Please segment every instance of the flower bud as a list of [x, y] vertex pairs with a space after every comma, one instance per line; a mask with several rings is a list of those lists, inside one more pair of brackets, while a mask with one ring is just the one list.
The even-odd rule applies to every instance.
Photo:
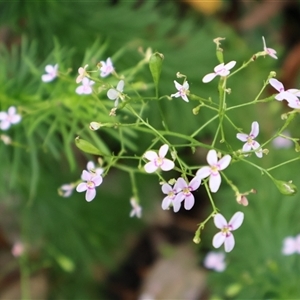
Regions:
[[273, 179], [273, 181], [280, 192], [285, 195], [292, 195], [296, 193], [297, 192], [297, 188], [296, 185], [292, 184], [292, 181], [287, 182]]
[[91, 122], [89, 128], [94, 131], [99, 129], [101, 127], [101, 123], [97, 122]]
[[163, 54], [156, 52], [152, 54], [149, 61], [149, 66], [153, 79], [156, 89], [157, 90], [162, 67], [162, 63], [164, 58]]

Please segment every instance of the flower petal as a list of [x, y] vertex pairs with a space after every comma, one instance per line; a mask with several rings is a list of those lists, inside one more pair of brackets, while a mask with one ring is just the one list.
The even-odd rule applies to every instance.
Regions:
[[123, 92], [124, 84], [124, 80], [120, 80], [117, 85], [117, 89], [119, 92]]
[[242, 212], [236, 212], [232, 217], [228, 223], [228, 225], [230, 225], [232, 229], [230, 230], [235, 230], [239, 228], [243, 222], [244, 218], [244, 213]]
[[228, 70], [232, 69], [236, 64], [236, 61], [231, 61], [225, 65], [224, 68]]
[[197, 176], [195, 177], [190, 181], [189, 186], [190, 187], [192, 188], [192, 191], [194, 191], [198, 189], [201, 183], [201, 178]]
[[247, 134], [241, 133], [237, 133], [236, 137], [241, 141], [246, 142], [249, 136]]
[[159, 157], [164, 158], [166, 155], [168, 151], [169, 147], [167, 144], [165, 144], [161, 146], [158, 153], [159, 155]]
[[177, 191], [179, 191], [183, 189], [184, 188], [188, 187], [187, 183], [186, 182], [183, 178], [179, 177], [176, 182], [174, 186], [174, 189]]
[[206, 166], [201, 168], [197, 171], [196, 176], [196, 177], [200, 177], [198, 178], [203, 179], [207, 177], [211, 174], [211, 168], [208, 166]]
[[276, 79], [274, 78], [273, 78], [269, 79], [269, 81], [270, 85], [278, 91], [280, 91], [278, 92], [284, 91], [284, 87], [282, 83]]
[[116, 90], [112, 88], [113, 89], [109, 89], [107, 93], [107, 97], [111, 100], [113, 100], [117, 99], [119, 94], [117, 90], [116, 92]]
[[87, 184], [84, 182], [81, 183], [80, 182], [76, 188], [77, 193], [78, 192], [82, 192], [87, 190]]
[[217, 75], [216, 73], [210, 73], [206, 75], [205, 75], [202, 80], [203, 83], [207, 83], [213, 80]]
[[252, 123], [250, 135], [255, 138], [258, 136], [259, 132], [259, 125], [257, 121], [256, 121]]
[[226, 238], [225, 235], [224, 235], [220, 232], [218, 232], [218, 233], [214, 235], [212, 243], [213, 245], [213, 247], [218, 248], [223, 244]]
[[85, 170], [83, 170], [81, 177], [82, 180], [87, 181], [91, 180], [92, 176], [93, 175], [89, 172]]
[[182, 85], [180, 84], [175, 80], [174, 81], [175, 86], [178, 91], [182, 88]]
[[163, 159], [163, 164], [159, 167], [164, 171], [168, 171], [174, 168], [175, 166], [174, 162], [168, 159]]
[[175, 213], [179, 211], [181, 206], [181, 201], [173, 201], [173, 210]]
[[227, 236], [224, 242], [224, 244], [225, 252], [229, 252], [234, 248], [235, 242], [234, 236], [231, 234], [228, 236]]
[[210, 149], [207, 155], [207, 161], [210, 166], [212, 166], [216, 165], [218, 161], [217, 153], [213, 148], [211, 151]]
[[102, 176], [94, 176], [92, 180], [94, 182], [95, 186], [97, 186], [102, 185], [100, 184], [104, 181], [103, 180]]
[[214, 223], [217, 228], [222, 229], [226, 226], [228, 225], [226, 220], [222, 214], [219, 213], [215, 215], [214, 218]]
[[231, 156], [227, 154], [218, 161], [219, 170], [223, 170], [228, 167], [231, 161]]
[[90, 202], [91, 201], [95, 198], [96, 194], [96, 190], [94, 189], [88, 189], [86, 192], [85, 197], [86, 201]]
[[164, 198], [161, 205], [163, 210], [164, 210], [168, 209], [172, 201], [170, 197], [168, 197], [168, 196]]
[[147, 173], [152, 173], [154, 172], [159, 168], [151, 161], [149, 162], [146, 164], [145, 164], [144, 168]]
[[152, 161], [158, 158], [158, 156], [156, 152], [151, 150], [147, 151], [146, 151], [143, 156], [147, 159], [151, 161]]
[[209, 180], [209, 185], [211, 192], [215, 193], [216, 192], [217, 192], [220, 186], [221, 182], [221, 175], [218, 173], [213, 173], [215, 174], [211, 174]]
[[194, 206], [195, 200], [193, 194], [189, 194], [191, 195], [186, 196], [184, 204], [184, 208], [187, 210], [189, 210]]
[[162, 188], [161, 188], [163, 193], [165, 194], [169, 194], [173, 189], [168, 183], [164, 183], [162, 186]]

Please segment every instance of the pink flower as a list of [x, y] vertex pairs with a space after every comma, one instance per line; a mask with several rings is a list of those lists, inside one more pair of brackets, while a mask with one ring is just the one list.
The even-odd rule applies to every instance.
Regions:
[[103, 168], [98, 167], [97, 169], [93, 161], [89, 161], [87, 164], [87, 170], [91, 173], [95, 175], [99, 175], [98, 176], [102, 175], [103, 171], [104, 172]]
[[114, 68], [112, 62], [110, 58], [107, 58], [106, 63], [105, 61], [101, 61], [100, 74], [101, 77], [106, 77], [114, 71]]
[[218, 159], [217, 152], [214, 150], [210, 150], [207, 155], [207, 161], [209, 165], [201, 168], [197, 171], [196, 176], [200, 178], [201, 179], [203, 179], [209, 176], [209, 185], [211, 192], [217, 192], [220, 186], [221, 182], [221, 176], [219, 172], [219, 171], [223, 170], [228, 167], [231, 161], [231, 157], [230, 155], [226, 155], [219, 160]]
[[266, 43], [264, 37], [262, 37], [264, 50], [265, 54], [266, 54], [270, 56], [275, 59], [277, 59], [276, 52], [277, 54], [276, 50], [272, 49], [273, 48], [268, 48], [266, 47]]
[[285, 90], [283, 85], [281, 82], [274, 78], [270, 78], [272, 79], [269, 79], [269, 82], [273, 88], [274, 88], [279, 92], [275, 97], [275, 99], [279, 101], [286, 100], [289, 102], [291, 101], [292, 102], [298, 101], [296, 94], [300, 91], [296, 89], [291, 89]]
[[300, 254], [300, 234], [295, 237], [296, 238], [292, 237], [286, 237], [283, 241], [284, 245], [283, 246], [282, 253], [285, 255], [290, 255], [296, 253]]
[[218, 65], [214, 68], [214, 72], [208, 74], [203, 77], [202, 81], [205, 83], [212, 81], [216, 76], [219, 76], [224, 77], [229, 75], [230, 74], [230, 70], [235, 66], [236, 62], [237, 61], [231, 61], [225, 65], [222, 63]]
[[103, 180], [101, 176], [97, 175], [96, 175], [85, 170], [83, 170], [81, 178], [81, 179], [86, 182], [80, 182], [76, 189], [77, 192], [82, 192], [86, 191], [85, 199], [89, 202], [93, 200], [95, 198], [96, 194], [96, 190], [95, 188], [101, 184]]
[[86, 67], [87, 69], [88, 65], [85, 65], [83, 69], [81, 66], [78, 70], [78, 74], [79, 74], [77, 78], [76, 79], [76, 83], [80, 83], [83, 79], [84, 78], [89, 75], [88, 74], [86, 71]]
[[75, 187], [74, 184], [63, 184], [58, 190], [59, 195], [63, 197], [67, 197], [71, 196], [72, 193]]
[[18, 241], [14, 243], [12, 248], [11, 251], [12, 255], [15, 257], [19, 257], [24, 253], [25, 249], [25, 248], [22, 242]]
[[145, 171], [148, 173], [152, 173], [156, 171], [156, 170], [160, 168], [164, 171], [168, 171], [174, 168], [175, 165], [173, 161], [170, 160], [165, 158], [166, 155], [168, 151], [169, 147], [166, 143], [159, 148], [158, 154], [155, 152], [151, 150], [147, 151], [143, 156], [150, 161], [144, 166]]
[[58, 72], [58, 64], [53, 65], [55, 66], [49, 65], [48, 64], [45, 68], [45, 70], [47, 74], [42, 75], [41, 78], [43, 82], [50, 82], [54, 80], [57, 76]]
[[214, 220], [215, 226], [221, 230], [220, 232], [216, 234], [213, 238], [213, 245], [215, 248], [219, 248], [224, 242], [225, 252], [229, 252], [233, 249], [235, 244], [235, 240], [233, 235], [231, 232], [239, 228], [243, 222], [244, 218], [244, 214], [241, 212], [236, 212], [232, 217], [228, 223], [227, 222], [223, 215], [219, 214], [219, 213], [214, 216]]
[[174, 80], [175, 86], [178, 91], [177, 93], [171, 95], [171, 97], [177, 97], [175, 98], [181, 97], [184, 101], [189, 102], [189, 98], [188, 100], [187, 95], [189, 92], [189, 85], [187, 81], [184, 82], [183, 85], [179, 84], [178, 82]]
[[124, 85], [124, 80], [120, 80], [117, 85], [116, 89], [112, 88], [108, 90], [107, 95], [110, 100], [115, 100], [115, 106], [118, 106], [119, 98], [122, 100], [124, 100], [124, 95], [121, 93], [123, 93]]
[[135, 198], [132, 197], [130, 200], [130, 203], [132, 207], [132, 209], [130, 213], [130, 217], [136, 216], [137, 218], [141, 218], [142, 212], [142, 208], [138, 203]]
[[194, 177], [191, 181], [190, 183], [185, 181], [182, 177], [178, 178], [174, 186], [175, 191], [179, 192], [178, 193], [175, 198], [174, 201], [174, 212], [177, 212], [180, 208], [181, 202], [184, 201], [184, 207], [186, 210], [190, 210], [194, 205], [195, 201], [194, 194], [193, 196], [192, 191], [194, 191], [198, 189], [201, 183], [201, 179], [198, 177]]
[[12, 124], [16, 124], [20, 122], [21, 120], [21, 116], [18, 114], [17, 113], [16, 107], [12, 106], [10, 108], [9, 106], [8, 112], [0, 112], [0, 129], [3, 130], [8, 130]]
[[162, 186], [162, 192], [167, 195], [163, 200], [162, 203], [162, 209], [164, 210], [169, 209], [170, 205], [172, 205], [175, 213], [176, 212], [179, 211], [180, 207], [180, 203], [178, 202], [174, 202], [177, 192], [177, 190], [173, 187], [167, 183], [164, 183]]
[[256, 156], [260, 158], [264, 155], [263, 154], [262, 149], [257, 150], [259, 147], [260, 149], [260, 145], [257, 141], [253, 140], [258, 136], [259, 132], [259, 125], [256, 121], [252, 123], [252, 126], [251, 131], [249, 135], [242, 133], [238, 133], [236, 136], [240, 141], [245, 142], [246, 142], [243, 146], [242, 150], [245, 152], [251, 151], [251, 149], [256, 150], [255, 152]]
[[76, 93], [80, 95], [83, 94], [91, 94], [92, 92], [92, 87], [91, 87], [95, 82], [85, 77], [85, 78], [82, 79], [82, 85], [77, 87], [76, 89]]
[[225, 258], [225, 254], [221, 252], [217, 252], [211, 251], [206, 256], [203, 263], [206, 268], [209, 269], [216, 270], [214, 271], [220, 272], [224, 271], [226, 267]]

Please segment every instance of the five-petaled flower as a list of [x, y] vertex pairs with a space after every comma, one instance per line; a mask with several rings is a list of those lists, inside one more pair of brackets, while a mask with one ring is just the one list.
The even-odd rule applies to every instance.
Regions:
[[101, 61], [100, 74], [101, 77], [106, 77], [114, 71], [114, 68], [112, 62], [110, 58], [107, 58], [106, 63], [105, 61]]
[[168, 171], [174, 168], [175, 165], [174, 162], [166, 158], [165, 157], [168, 151], [169, 147], [166, 143], [159, 148], [158, 154], [154, 151], [150, 150], [145, 152], [146, 153], [142, 156], [149, 160], [149, 162], [145, 164], [144, 168], [147, 173], [152, 173], [156, 171], [156, 170], [160, 168], [164, 171]]
[[77, 193], [78, 192], [82, 192], [86, 191], [85, 197], [86, 201], [90, 202], [91, 201], [95, 198], [96, 194], [96, 187], [100, 185], [101, 184], [103, 180], [102, 177], [96, 174], [83, 170], [81, 177], [81, 179], [86, 182], [80, 182], [76, 188]]
[[124, 85], [124, 80], [120, 80], [117, 85], [116, 89], [114, 88], [109, 89], [107, 93], [108, 98], [111, 100], [115, 100], [115, 107], [118, 106], [119, 98], [122, 100], [124, 100], [124, 95], [121, 93], [123, 93]]
[[141, 218], [142, 214], [142, 208], [138, 203], [134, 197], [133, 196], [130, 200], [130, 203], [132, 207], [132, 209], [130, 213], [130, 217], [136, 216], [137, 218]]
[[275, 99], [279, 101], [286, 100], [289, 102], [293, 102], [298, 101], [296, 94], [300, 91], [296, 89], [291, 89], [285, 90], [283, 85], [281, 82], [274, 78], [270, 78], [272, 79], [269, 79], [269, 82], [273, 88], [274, 88], [279, 92], [275, 97]]
[[262, 149], [256, 150], [261, 147], [260, 146], [260, 145], [257, 141], [253, 140], [258, 136], [259, 132], [259, 125], [256, 121], [252, 123], [251, 131], [249, 135], [243, 133], [239, 133], [236, 135], [237, 139], [238, 139], [243, 142], [247, 142], [243, 145], [242, 151], [245, 152], [251, 151], [251, 149], [255, 150], [255, 153], [257, 157], [261, 158], [263, 155]]
[[83, 69], [81, 66], [78, 70], [78, 74], [79, 74], [77, 78], [76, 79], [76, 83], [80, 83], [87, 75], [88, 77], [88, 73], [86, 72], [86, 68], [89, 66], [86, 64]]
[[262, 37], [263, 42], [263, 46], [265, 54], [270, 56], [275, 59], [277, 59], [276, 52], [277, 54], [276, 50], [275, 50], [271, 48], [267, 48], [266, 44], [265, 39], [266, 38]]
[[41, 78], [43, 82], [50, 82], [52, 81], [57, 77], [58, 73], [58, 64], [53, 65], [55, 66], [49, 65], [48, 64], [45, 68], [45, 70], [47, 74], [42, 75]]
[[175, 198], [174, 201], [174, 212], [176, 212], [180, 209], [181, 203], [184, 199], [184, 207], [186, 210], [190, 210], [194, 205], [195, 201], [194, 194], [193, 196], [192, 191], [194, 191], [198, 189], [201, 183], [201, 179], [197, 176], [192, 179], [190, 183], [185, 181], [182, 177], [178, 178], [174, 186], [174, 188], [178, 193]]
[[76, 93], [80, 95], [85, 94], [91, 94], [93, 90], [92, 91], [92, 86], [95, 82], [85, 77], [85, 78], [82, 79], [82, 85], [77, 87], [76, 89]]
[[219, 213], [214, 216], [214, 223], [217, 228], [221, 229], [221, 231], [214, 235], [212, 244], [215, 248], [219, 248], [224, 242], [225, 252], [229, 252], [234, 248], [235, 242], [234, 235], [233, 237], [232, 231], [233, 231], [239, 228], [243, 222], [244, 218], [244, 214], [241, 212], [236, 212], [232, 217], [228, 223], [227, 222], [223, 215]]
[[295, 238], [290, 236], [285, 238], [283, 241], [283, 246], [282, 253], [285, 255], [290, 255], [296, 253], [300, 254], [300, 234], [298, 234]]
[[225, 254], [222, 252], [218, 252], [210, 251], [206, 256], [203, 262], [204, 266], [208, 269], [210, 269], [220, 272], [224, 271], [226, 267], [225, 258]]
[[184, 81], [183, 85], [179, 84], [175, 79], [174, 82], [175, 86], [178, 91], [177, 93], [171, 95], [171, 97], [177, 97], [175, 98], [181, 97], [184, 101], [189, 102], [189, 100], [187, 96], [189, 92], [189, 85], [187, 81]]
[[21, 116], [18, 114], [17, 113], [16, 107], [12, 106], [10, 108], [9, 106], [8, 112], [0, 112], [0, 129], [3, 130], [8, 130], [12, 124], [16, 124], [20, 122], [21, 120]]
[[214, 193], [217, 192], [220, 186], [221, 182], [221, 176], [219, 172], [219, 171], [223, 170], [228, 167], [231, 161], [231, 156], [227, 154], [219, 160], [218, 159], [217, 152], [213, 149], [208, 152], [207, 157], [207, 161], [209, 165], [210, 166], [205, 166], [199, 169], [196, 174], [196, 177], [203, 179], [209, 176], [209, 186], [210, 190]]
[[211, 81], [217, 76], [219, 76], [224, 77], [229, 75], [230, 74], [230, 70], [235, 66], [236, 62], [237, 61], [232, 61], [224, 65], [224, 63], [222, 63], [218, 65], [214, 68], [214, 72], [212, 73], [210, 73], [204, 76], [202, 80], [205, 83], [207, 83]]
[[178, 202], [175, 203], [174, 200], [176, 196], [177, 192], [175, 189], [175, 187], [173, 187], [169, 184], [168, 183], [164, 183], [162, 186], [162, 192], [167, 195], [163, 200], [162, 203], [162, 209], [164, 210], [169, 209], [169, 208], [172, 204], [175, 213], [177, 211], [180, 209], [180, 203]]

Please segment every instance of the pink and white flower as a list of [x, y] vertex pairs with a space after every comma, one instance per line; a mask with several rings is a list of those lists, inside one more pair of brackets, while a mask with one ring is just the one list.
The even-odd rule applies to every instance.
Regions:
[[174, 211], [174, 212], [179, 211], [180, 207], [180, 202], [174, 202], [177, 192], [177, 190], [173, 187], [167, 183], [164, 183], [162, 186], [162, 192], [167, 195], [163, 200], [162, 203], [162, 209], [165, 210], [169, 209], [169, 208], [172, 204]]
[[80, 95], [85, 94], [91, 94], [93, 90], [92, 91], [92, 86], [95, 82], [85, 77], [85, 78], [82, 79], [82, 85], [77, 87], [76, 89], [76, 93]]
[[227, 222], [223, 215], [219, 213], [214, 216], [214, 223], [217, 228], [221, 229], [222, 230], [213, 237], [213, 241], [212, 243], [215, 248], [219, 248], [224, 242], [225, 252], [229, 252], [234, 248], [235, 242], [234, 235], [233, 237], [232, 231], [233, 231], [239, 228], [243, 222], [244, 218], [244, 214], [241, 212], [236, 212], [232, 217], [228, 223]]
[[12, 124], [16, 124], [20, 122], [21, 121], [21, 117], [18, 113], [17, 115], [17, 111], [16, 107], [12, 106], [10, 106], [7, 112], [0, 112], [0, 129], [3, 130], [8, 130]]
[[88, 77], [88, 74], [86, 70], [86, 68], [89, 66], [86, 64], [83, 69], [81, 66], [78, 70], [78, 74], [79, 74], [77, 78], [76, 79], [76, 83], [80, 83], [87, 75]]
[[236, 61], [231, 61], [225, 65], [222, 63], [218, 65], [214, 68], [214, 72], [212, 73], [210, 73], [204, 76], [202, 80], [205, 83], [207, 83], [211, 81], [217, 76], [219, 76], [224, 77], [229, 75], [230, 74], [230, 70], [236, 65]]
[[59, 195], [63, 197], [67, 197], [71, 196], [72, 193], [75, 187], [74, 184], [70, 183], [72, 184], [63, 184], [58, 190]]
[[95, 198], [96, 194], [96, 187], [100, 185], [101, 184], [103, 180], [101, 176], [97, 175], [94, 174], [85, 170], [83, 170], [81, 177], [81, 179], [86, 182], [80, 182], [76, 188], [77, 193], [78, 192], [82, 192], [86, 191], [85, 197], [86, 201], [90, 202], [91, 201]]
[[149, 161], [144, 167], [144, 168], [147, 173], [151, 173], [155, 172], [159, 168], [164, 171], [168, 171], [174, 168], [175, 165], [174, 162], [166, 158], [165, 157], [168, 151], [169, 147], [166, 143], [159, 148], [158, 154], [154, 151], [150, 150], [145, 152], [146, 153], [142, 156], [149, 160]]
[[120, 80], [117, 85], [116, 89], [112, 88], [108, 90], [107, 95], [110, 100], [114, 100], [115, 102], [115, 107], [118, 106], [119, 98], [122, 100], [124, 100], [123, 90], [124, 88], [124, 80]]
[[104, 171], [103, 168], [97, 167], [99, 168], [96, 168], [95, 163], [93, 161], [89, 161], [87, 164], [87, 170], [91, 173], [95, 175], [99, 175], [98, 176], [102, 175]]
[[251, 149], [255, 150], [255, 153], [257, 157], [261, 158], [263, 155], [262, 149], [258, 149], [260, 148], [260, 144], [256, 141], [254, 139], [258, 136], [259, 132], [259, 125], [256, 121], [252, 123], [251, 131], [249, 135], [242, 133], [238, 133], [236, 136], [240, 141], [245, 142], [246, 142], [243, 146], [242, 151], [245, 152], [251, 151]]
[[47, 74], [42, 75], [41, 78], [43, 82], [50, 82], [52, 81], [57, 77], [58, 73], [58, 64], [53, 65], [55, 66], [49, 65], [48, 64], [45, 68], [45, 70]]
[[226, 155], [219, 160], [218, 159], [217, 152], [213, 149], [208, 152], [207, 157], [207, 161], [209, 165], [210, 166], [205, 166], [199, 169], [196, 174], [196, 177], [203, 179], [209, 176], [209, 186], [210, 190], [214, 193], [217, 192], [220, 186], [221, 182], [221, 176], [219, 172], [219, 171], [223, 170], [228, 167], [231, 161], [231, 157], [230, 155]]
[[300, 234], [295, 237], [295, 238], [290, 236], [285, 238], [283, 241], [283, 246], [282, 253], [285, 255], [290, 255], [296, 253], [300, 254]]
[[270, 80], [269, 78], [269, 82], [273, 88], [274, 88], [279, 92], [275, 97], [275, 99], [279, 101], [286, 100], [289, 102], [297, 102], [298, 100], [298, 99], [296, 95], [300, 91], [296, 89], [291, 89], [285, 90], [283, 85], [281, 82], [274, 78], [271, 78]]
[[110, 58], [107, 58], [106, 63], [105, 61], [101, 61], [100, 74], [101, 77], [106, 77], [111, 74], [114, 70], [114, 68], [112, 62]]
[[175, 97], [176, 98], [181, 97], [184, 101], [189, 102], [187, 95], [189, 92], [189, 85], [187, 81], [184, 81], [183, 85], [179, 84], [175, 79], [174, 82], [175, 86], [178, 91], [177, 93], [171, 95], [171, 97]]
[[178, 178], [174, 186], [174, 190], [178, 192], [174, 200], [174, 212], [177, 212], [180, 208], [181, 202], [184, 201], [184, 207], [186, 210], [190, 210], [194, 205], [195, 201], [194, 194], [193, 196], [192, 192], [198, 189], [201, 183], [201, 179], [198, 177], [194, 177], [191, 181], [190, 183], [185, 181], [182, 177]]
[[263, 46], [265, 54], [270, 56], [271, 57], [275, 59], [277, 59], [276, 52], [277, 54], [276, 50], [275, 50], [271, 48], [267, 48], [266, 44], [265, 39], [266, 38], [262, 37], [263, 42]]
[[225, 254], [222, 252], [218, 252], [210, 251], [206, 256], [203, 262], [204, 266], [208, 269], [210, 269], [214, 270], [218, 272], [223, 272], [226, 268], [225, 258]]
[[132, 209], [130, 213], [130, 217], [132, 217], [136, 216], [137, 218], [141, 218], [142, 214], [142, 208], [138, 203], [134, 197], [133, 196], [130, 200], [130, 203], [132, 207]]

